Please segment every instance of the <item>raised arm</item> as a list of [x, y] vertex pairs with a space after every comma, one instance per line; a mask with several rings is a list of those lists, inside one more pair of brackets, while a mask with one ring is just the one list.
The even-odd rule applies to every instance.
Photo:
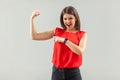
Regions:
[[35, 10], [35, 12], [34, 10], [30, 19], [30, 33], [33, 40], [46, 40], [52, 38], [54, 35], [54, 28], [53, 30], [49, 30], [44, 32], [37, 32], [35, 28], [35, 22], [34, 21], [35, 17], [39, 16], [40, 14], [38, 10]]

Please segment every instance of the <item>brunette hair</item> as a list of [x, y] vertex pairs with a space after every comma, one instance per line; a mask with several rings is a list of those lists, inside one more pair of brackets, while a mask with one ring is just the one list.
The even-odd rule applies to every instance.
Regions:
[[76, 30], [80, 30], [80, 20], [77, 10], [72, 6], [68, 6], [64, 8], [61, 13], [60, 17], [60, 21], [61, 25], [63, 28], [63, 29], [67, 29], [66, 28], [63, 21], [63, 17], [65, 13], [70, 14], [74, 16], [75, 16], [76, 20], [75, 24], [75, 28]]

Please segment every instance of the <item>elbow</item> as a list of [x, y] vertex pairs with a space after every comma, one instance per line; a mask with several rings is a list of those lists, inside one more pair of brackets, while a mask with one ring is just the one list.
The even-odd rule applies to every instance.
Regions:
[[35, 34], [34, 36], [32, 33], [31, 38], [32, 40], [36, 40]]
[[76, 53], [80, 56], [84, 54], [81, 52]]
[[80, 56], [84, 53], [83, 52], [79, 50], [74, 52], [76, 53], [76, 54]]
[[31, 37], [32, 40], [36, 40], [35, 37]]
[[36, 32], [31, 31], [30, 34], [30, 36], [32, 40], [36, 40], [37, 34]]
[[83, 55], [84, 51], [85, 50], [78, 50], [78, 54], [79, 56]]
[[35, 37], [31, 36], [31, 39], [34, 40], [35, 40]]
[[31, 36], [31, 39], [34, 40], [38, 40], [37, 36]]

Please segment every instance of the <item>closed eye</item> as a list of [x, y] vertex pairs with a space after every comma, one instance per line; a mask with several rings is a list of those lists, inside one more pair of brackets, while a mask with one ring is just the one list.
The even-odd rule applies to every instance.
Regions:
[[69, 20], [72, 20], [74, 18], [70, 17]]
[[67, 18], [63, 18], [63, 20], [67, 20]]

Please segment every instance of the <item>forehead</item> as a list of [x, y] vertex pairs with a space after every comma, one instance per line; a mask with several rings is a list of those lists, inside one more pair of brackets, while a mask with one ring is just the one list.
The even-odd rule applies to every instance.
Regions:
[[65, 13], [63, 16], [63, 18], [68, 17], [74, 17], [74, 15]]

